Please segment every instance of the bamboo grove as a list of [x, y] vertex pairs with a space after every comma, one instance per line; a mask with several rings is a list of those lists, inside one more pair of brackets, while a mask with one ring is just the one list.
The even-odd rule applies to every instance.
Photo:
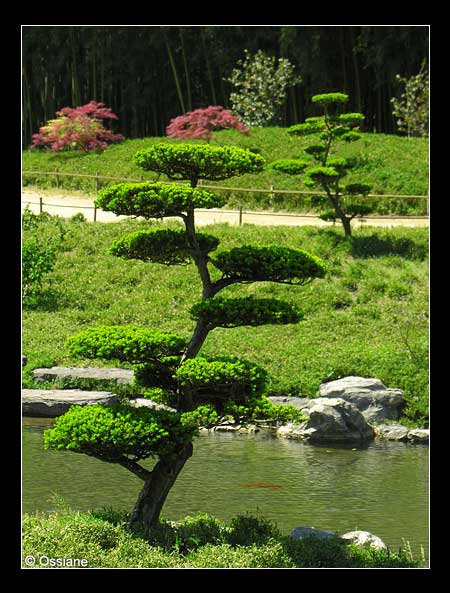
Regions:
[[159, 26], [89, 25], [49, 26], [31, 25], [22, 27], [23, 145], [30, 145], [32, 135], [62, 107], [69, 106], [75, 107], [93, 100], [104, 102], [118, 115], [119, 121], [114, 123], [115, 130], [130, 138], [163, 135], [170, 119], [193, 109], [215, 105], [229, 106], [230, 84], [227, 80], [246, 50], [253, 52], [261, 50], [269, 55], [288, 58], [302, 81], [288, 90], [288, 97], [280, 125], [293, 125], [314, 113], [309, 97], [317, 93], [329, 92], [338, 88], [352, 97], [351, 110], [365, 113], [365, 130], [389, 133], [397, 132], [390, 99], [399, 93], [397, 74], [407, 77], [417, 73], [428, 56], [428, 26], [230, 26]]

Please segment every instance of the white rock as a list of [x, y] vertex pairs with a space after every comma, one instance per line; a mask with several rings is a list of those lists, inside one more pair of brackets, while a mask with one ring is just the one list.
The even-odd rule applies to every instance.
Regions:
[[387, 550], [386, 544], [378, 537], [366, 531], [356, 530], [340, 535], [341, 538], [345, 540], [360, 547], [367, 547], [382, 550], [380, 549]]

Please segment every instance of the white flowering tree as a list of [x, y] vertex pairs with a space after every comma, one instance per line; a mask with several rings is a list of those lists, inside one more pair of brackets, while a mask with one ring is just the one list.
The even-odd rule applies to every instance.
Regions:
[[397, 75], [396, 79], [404, 85], [404, 90], [400, 97], [391, 99], [393, 116], [396, 118], [396, 123], [399, 130], [406, 133], [408, 138], [412, 136], [428, 136], [429, 108], [429, 73], [425, 62], [417, 75], [407, 78]]
[[239, 115], [241, 120], [249, 127], [274, 125], [278, 122], [281, 109], [285, 102], [288, 88], [301, 82], [300, 76], [295, 75], [293, 66], [286, 57], [277, 59], [273, 56], [267, 56], [260, 50], [253, 55], [246, 50], [243, 60], [238, 61], [238, 68], [233, 69], [230, 78], [226, 80], [233, 86], [233, 91], [229, 94], [233, 112]]

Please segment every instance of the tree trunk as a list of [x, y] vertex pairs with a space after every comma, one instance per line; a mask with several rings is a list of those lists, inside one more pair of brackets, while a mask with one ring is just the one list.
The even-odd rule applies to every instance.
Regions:
[[145, 481], [134, 508], [129, 521], [128, 526], [132, 531], [142, 533], [145, 537], [149, 537], [151, 530], [157, 526], [159, 521], [160, 513], [168, 494], [189, 457], [191, 457], [193, 452], [193, 447], [192, 442], [181, 446], [178, 452], [172, 456], [162, 456]]
[[346, 238], [351, 236], [351, 218], [347, 217], [341, 207], [339, 201], [337, 194], [334, 197], [328, 186], [324, 184], [323, 186], [327, 194], [328, 198], [333, 206], [336, 215], [342, 223], [344, 230], [345, 236]]

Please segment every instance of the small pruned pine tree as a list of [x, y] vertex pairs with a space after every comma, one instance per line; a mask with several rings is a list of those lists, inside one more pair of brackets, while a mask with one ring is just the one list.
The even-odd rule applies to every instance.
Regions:
[[312, 96], [312, 102], [321, 108], [323, 116], [307, 118], [304, 123], [294, 125], [288, 128], [288, 133], [295, 136], [318, 135], [319, 143], [309, 145], [304, 151], [316, 161], [317, 166], [309, 167], [308, 160], [294, 159], [285, 159], [272, 162], [270, 166], [274, 169], [290, 175], [299, 175], [304, 174], [304, 184], [309, 187], [322, 189], [326, 197], [323, 201], [324, 205], [328, 204], [331, 208], [321, 214], [321, 218], [325, 220], [338, 220], [342, 223], [346, 237], [351, 236], [351, 222], [354, 217], [366, 215], [372, 211], [372, 207], [360, 199], [369, 193], [371, 186], [364, 183], [343, 184], [342, 181], [349, 171], [356, 166], [355, 160], [332, 157], [331, 151], [336, 142], [352, 142], [360, 140], [359, 127], [364, 120], [364, 115], [360, 113], [340, 113], [340, 107], [348, 101], [348, 95], [343, 93], [329, 93]]
[[[151, 183], [124, 183], [107, 187], [100, 192], [96, 201], [98, 207], [115, 213], [152, 218], [179, 216], [184, 224], [184, 230], [153, 228], [132, 233], [115, 241], [109, 250], [112, 255], [126, 259], [137, 259], [162, 265], [172, 265], [194, 261], [201, 284], [201, 300], [190, 309], [195, 326], [189, 338], [141, 326], [102, 326], [88, 328], [67, 340], [68, 351], [73, 356], [118, 360], [134, 365], [136, 382], [147, 389], [147, 394], [161, 405], [152, 407], [133, 407], [125, 402], [105, 408], [101, 406], [73, 407], [45, 433], [45, 446], [84, 453], [126, 468], [143, 481], [143, 487], [130, 518], [129, 527], [147, 535], [157, 525], [163, 504], [178, 475], [193, 452], [192, 440], [200, 426], [214, 426], [223, 414], [231, 414], [236, 418], [257, 417], [262, 414], [280, 418], [295, 411], [282, 406], [273, 406], [264, 395], [266, 371], [254, 363], [236, 358], [206, 358], [198, 355], [209, 333], [216, 328], [298, 323], [303, 314], [289, 303], [275, 299], [218, 297], [217, 293], [234, 284], [263, 281], [300, 285], [325, 276], [326, 268], [323, 261], [304, 250], [270, 245], [259, 247], [248, 245], [215, 252], [220, 242], [214, 236], [197, 232], [194, 221], [195, 208], [221, 207], [223, 200], [207, 190], [197, 187], [199, 179], [216, 180], [261, 170], [264, 164], [261, 156], [237, 147], [181, 144], [158, 144], [135, 154], [135, 162], [145, 169], [163, 173], [171, 179], [190, 180], [190, 185]], [[152, 470], [145, 469], [138, 461], [155, 456], [158, 461]]]

